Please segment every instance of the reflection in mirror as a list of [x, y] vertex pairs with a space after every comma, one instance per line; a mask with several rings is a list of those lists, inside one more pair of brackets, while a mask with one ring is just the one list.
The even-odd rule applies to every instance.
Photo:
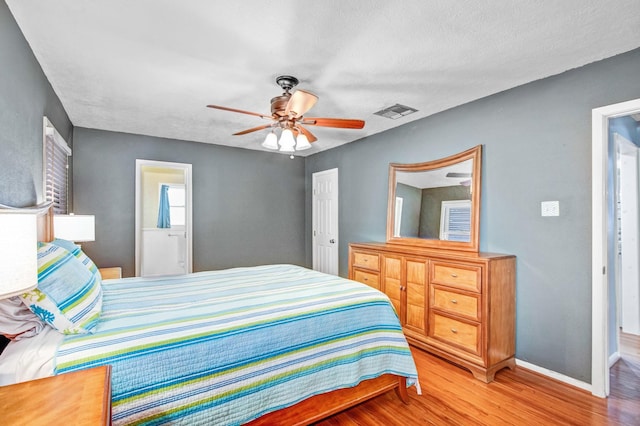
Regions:
[[425, 163], [409, 164], [391, 164], [389, 179], [389, 200], [387, 242], [477, 251], [478, 247], [478, 231], [481, 145], [470, 150], [443, 159]]
[[410, 172], [396, 172], [396, 228], [395, 237], [442, 239], [468, 242], [470, 235], [471, 187], [473, 160], [468, 160], [457, 164], [428, 171]]

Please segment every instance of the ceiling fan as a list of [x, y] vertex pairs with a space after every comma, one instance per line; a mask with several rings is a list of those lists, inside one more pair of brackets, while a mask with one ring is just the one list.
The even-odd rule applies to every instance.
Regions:
[[[291, 152], [311, 148], [310, 142], [314, 142], [318, 139], [308, 130], [303, 126], [314, 126], [351, 129], [362, 129], [365, 123], [363, 120], [334, 118], [307, 117], [303, 115], [314, 106], [318, 99], [313, 93], [299, 89], [291, 94], [291, 90], [299, 83], [298, 79], [292, 76], [284, 75], [276, 78], [276, 82], [284, 91], [282, 95], [271, 98], [271, 115], [263, 114], [216, 105], [207, 105], [207, 107], [217, 109], [251, 115], [270, 120], [270, 123], [247, 129], [233, 134], [234, 135], [242, 135], [268, 128], [272, 129], [262, 144], [265, 148], [278, 149], [283, 152]], [[279, 142], [275, 133], [275, 129], [283, 129]]]

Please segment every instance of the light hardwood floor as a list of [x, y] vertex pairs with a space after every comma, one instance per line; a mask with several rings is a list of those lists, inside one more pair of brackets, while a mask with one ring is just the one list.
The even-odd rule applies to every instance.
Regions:
[[362, 426], [395, 425], [563, 425], [640, 425], [640, 358], [625, 356], [612, 367], [611, 395], [608, 399], [594, 398], [590, 393], [543, 376], [523, 368], [518, 368], [514, 371], [504, 369], [497, 373], [494, 383], [486, 384], [474, 379], [469, 372], [414, 347], [413, 352], [418, 369], [423, 396], [418, 396], [414, 387], [409, 389], [410, 405], [404, 405], [392, 391], [321, 422], [317, 426], [354, 425]]

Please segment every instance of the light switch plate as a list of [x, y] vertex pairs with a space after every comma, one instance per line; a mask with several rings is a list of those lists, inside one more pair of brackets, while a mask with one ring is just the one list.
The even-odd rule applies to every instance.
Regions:
[[541, 216], [559, 216], [559, 201], [544, 201], [542, 202], [541, 203]]

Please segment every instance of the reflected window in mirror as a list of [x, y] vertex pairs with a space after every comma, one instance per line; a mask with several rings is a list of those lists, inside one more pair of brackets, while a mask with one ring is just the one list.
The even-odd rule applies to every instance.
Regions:
[[470, 242], [471, 218], [471, 201], [470, 200], [443, 201], [441, 207], [440, 232], [439, 236], [441, 240], [465, 242]]

